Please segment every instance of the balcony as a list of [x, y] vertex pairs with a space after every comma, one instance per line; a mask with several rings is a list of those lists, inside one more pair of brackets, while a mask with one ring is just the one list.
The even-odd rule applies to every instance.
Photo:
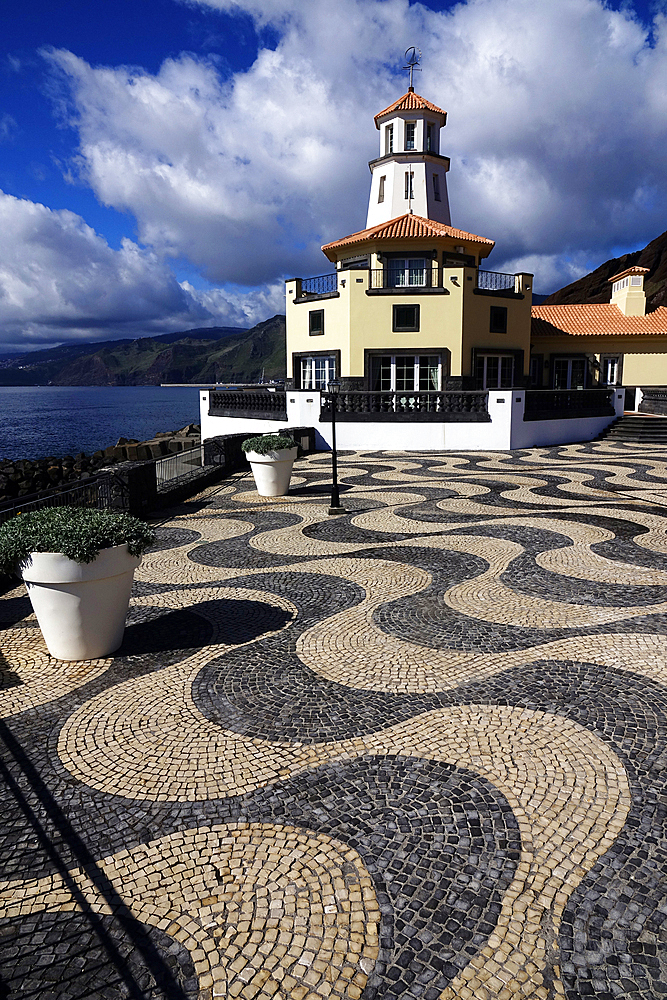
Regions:
[[[373, 422], [487, 422], [491, 420], [488, 410], [488, 391], [434, 391], [409, 390], [405, 391], [341, 391], [336, 398], [336, 421]], [[332, 418], [332, 408], [331, 397], [323, 394], [321, 398], [320, 421], [329, 423]]]
[[430, 267], [397, 270], [392, 268], [372, 269], [368, 271], [368, 294], [406, 294], [410, 295], [427, 293], [450, 294], [443, 286], [442, 268], [434, 269]]
[[338, 272], [306, 278], [299, 278], [295, 279], [296, 288], [295, 303], [300, 303], [329, 298], [338, 297]]
[[[344, 277], [339, 280], [339, 272], [305, 278], [294, 279], [296, 287], [294, 303], [305, 303], [339, 296], [339, 286], [345, 288], [347, 282], [352, 282], [352, 274], [356, 275], [356, 281], [367, 283], [366, 294], [379, 295], [451, 294], [450, 289], [444, 284], [443, 267], [432, 268], [430, 261], [423, 267], [397, 269], [390, 267], [371, 269], [361, 268], [343, 272]], [[522, 275], [498, 272], [477, 270], [474, 293], [499, 297], [523, 298]]]
[[250, 390], [246, 391], [224, 390], [218, 390], [209, 392], [209, 416], [240, 417], [273, 420], [287, 420], [286, 403], [286, 394], [284, 390], [272, 391]]

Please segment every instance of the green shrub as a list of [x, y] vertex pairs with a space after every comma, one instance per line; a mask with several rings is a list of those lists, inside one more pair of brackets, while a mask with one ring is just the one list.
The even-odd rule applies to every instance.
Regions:
[[146, 523], [132, 516], [114, 511], [63, 506], [47, 508], [13, 516], [0, 526], [0, 573], [11, 573], [28, 561], [30, 552], [58, 552], [79, 563], [89, 563], [105, 548], [127, 543], [129, 552], [133, 555], [140, 555], [154, 540], [154, 533]]
[[244, 452], [254, 452], [260, 455], [266, 455], [273, 451], [296, 447], [296, 442], [289, 436], [282, 434], [277, 434], [273, 435], [268, 434], [245, 439], [242, 443], [241, 447]]

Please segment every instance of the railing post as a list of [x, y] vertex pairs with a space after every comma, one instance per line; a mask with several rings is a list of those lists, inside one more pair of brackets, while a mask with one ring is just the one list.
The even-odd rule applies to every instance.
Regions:
[[104, 506], [125, 511], [136, 517], [145, 517], [157, 507], [157, 482], [155, 461], [143, 461], [120, 463], [102, 471], [107, 472], [107, 481], [104, 499]]

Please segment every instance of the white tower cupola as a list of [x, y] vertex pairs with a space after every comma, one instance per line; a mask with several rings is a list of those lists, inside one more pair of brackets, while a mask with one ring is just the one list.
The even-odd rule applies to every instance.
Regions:
[[450, 163], [449, 158], [440, 154], [440, 129], [446, 125], [447, 113], [419, 96], [411, 86], [407, 93], [375, 117], [375, 123], [380, 135], [379, 157], [369, 162], [372, 178], [366, 227], [374, 226], [408, 213], [451, 225], [446, 179]]

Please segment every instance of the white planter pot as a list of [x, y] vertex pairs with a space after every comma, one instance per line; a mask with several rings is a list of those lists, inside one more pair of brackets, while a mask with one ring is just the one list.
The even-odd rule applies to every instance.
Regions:
[[129, 555], [127, 545], [123, 544], [102, 550], [96, 559], [89, 563], [77, 563], [60, 553], [32, 552], [30, 561], [21, 571], [35, 613], [49, 651], [53, 657], [63, 660], [89, 660], [107, 656], [121, 646], [134, 573], [142, 558]]
[[266, 455], [260, 455], [254, 452], [247, 452], [246, 457], [251, 466], [258, 493], [263, 496], [282, 496], [288, 492], [293, 464], [297, 456], [298, 448], [296, 447], [285, 449], [281, 449], [270, 452]]

